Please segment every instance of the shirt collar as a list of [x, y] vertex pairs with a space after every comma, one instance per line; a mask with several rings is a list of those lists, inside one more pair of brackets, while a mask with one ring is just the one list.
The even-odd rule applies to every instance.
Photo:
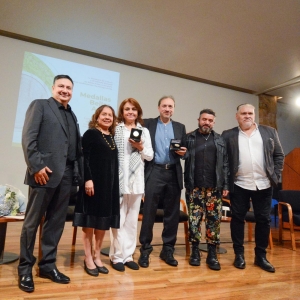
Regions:
[[[142, 129], [142, 127], [140, 123], [138, 122], [137, 121], [136, 127], [140, 129]], [[118, 126], [125, 127], [125, 123], [124, 122], [120, 122], [118, 125]]]
[[158, 119], [158, 123], [165, 125], [170, 125], [168, 124], [172, 123], [172, 119], [169, 120], [171, 121], [166, 124], [161, 121], [160, 116]]
[[[257, 123], [254, 122], [256, 128], [254, 129], [257, 130], [258, 130], [258, 126]], [[240, 127], [239, 125], [238, 128], [240, 132], [244, 132]]]
[[64, 109], [68, 111], [71, 111], [71, 108], [69, 104], [67, 104], [67, 108], [64, 107], [60, 102], [53, 98], [59, 109]]

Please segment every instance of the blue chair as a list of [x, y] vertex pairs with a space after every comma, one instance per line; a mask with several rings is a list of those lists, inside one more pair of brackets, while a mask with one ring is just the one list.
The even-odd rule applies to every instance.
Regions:
[[289, 229], [290, 231], [292, 246], [292, 250], [296, 251], [296, 243], [295, 234], [294, 230], [300, 230], [300, 190], [280, 190], [279, 193], [278, 214], [279, 218], [279, 242], [282, 243], [283, 228]]

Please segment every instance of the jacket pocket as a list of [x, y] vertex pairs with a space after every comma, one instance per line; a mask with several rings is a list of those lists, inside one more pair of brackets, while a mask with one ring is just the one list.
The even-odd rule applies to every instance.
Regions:
[[268, 148], [270, 149], [268, 149], [272, 154], [273, 152], [275, 147], [275, 143], [273, 139], [271, 138], [269, 138], [268, 141]]

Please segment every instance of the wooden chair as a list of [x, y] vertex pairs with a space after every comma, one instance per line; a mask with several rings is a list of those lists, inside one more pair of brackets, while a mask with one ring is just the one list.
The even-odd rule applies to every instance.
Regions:
[[[78, 188], [75, 186], [73, 186], [71, 192], [71, 196], [70, 196], [68, 208], [66, 218], [66, 222], [70, 221], [71, 222], [72, 222], [74, 217], [75, 205], [78, 194]], [[42, 230], [45, 218], [46, 217], [43, 217], [40, 223], [39, 228], [39, 242], [38, 257], [39, 261], [42, 257], [41, 241], [42, 235]], [[73, 247], [76, 243], [77, 231], [77, 227], [73, 227], [73, 234], [72, 241], [72, 245]]]
[[283, 228], [289, 229], [290, 231], [292, 246], [292, 250], [296, 251], [296, 243], [295, 234], [294, 230], [300, 230], [300, 190], [280, 190], [279, 193], [278, 214], [279, 216], [279, 242], [282, 243]]
[[[250, 209], [247, 213], [245, 217], [245, 222], [247, 223], [248, 227], [248, 242], [252, 242], [253, 232], [253, 223], [255, 223], [255, 220], [254, 211]], [[269, 240], [269, 248], [272, 249], [273, 249], [273, 243], [272, 232], [270, 229]], [[227, 218], [226, 219], [223, 215], [222, 220], [222, 221], [229, 222], [231, 221], [231, 214], [229, 211], [227, 214]], [[228, 207], [229, 206], [230, 208], [230, 200], [228, 199], [223, 198], [222, 200], [224, 205]]]
[[[186, 255], [189, 256], [190, 254], [190, 248], [188, 236], [188, 216], [187, 207], [185, 201], [182, 199], [180, 199], [181, 208], [180, 213], [179, 219], [179, 223], [183, 223], [184, 227], [184, 233], [186, 249]], [[159, 203], [155, 219], [155, 223], [163, 223], [163, 218], [164, 212], [161, 205]], [[143, 205], [141, 205], [141, 209], [138, 217], [138, 221], [142, 221], [143, 217]]]

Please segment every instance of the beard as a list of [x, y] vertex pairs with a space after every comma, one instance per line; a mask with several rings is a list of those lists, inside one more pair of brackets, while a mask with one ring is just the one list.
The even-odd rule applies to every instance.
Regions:
[[201, 133], [205, 134], [209, 134], [212, 130], [214, 128], [206, 126], [200, 126], [199, 124], [199, 129]]
[[251, 120], [246, 120], [248, 121], [243, 122], [242, 126], [239, 126], [243, 129], [246, 130], [251, 128], [251, 126], [255, 123]]

